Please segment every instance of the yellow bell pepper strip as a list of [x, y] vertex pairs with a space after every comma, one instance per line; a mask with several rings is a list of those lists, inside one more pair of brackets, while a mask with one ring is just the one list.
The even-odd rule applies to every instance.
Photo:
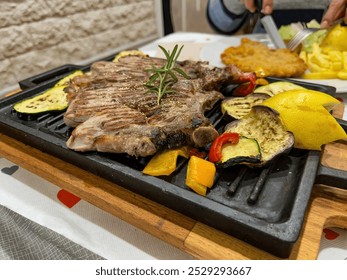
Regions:
[[186, 146], [177, 149], [167, 150], [158, 153], [154, 156], [151, 159], [145, 167], [142, 173], [153, 176], [158, 176], [169, 175], [175, 171], [176, 169], [177, 160], [178, 156], [181, 156], [187, 158], [189, 157], [190, 148]]
[[236, 144], [238, 143], [239, 139], [239, 135], [238, 133], [230, 132], [225, 132], [215, 139], [212, 144], [209, 153], [209, 161], [215, 163], [220, 161], [222, 157], [222, 146], [227, 143]]
[[211, 162], [196, 156], [191, 156], [191, 157], [188, 163], [187, 173], [185, 183], [187, 186], [195, 192], [203, 196], [206, 196], [207, 188], [211, 188], [213, 186], [216, 172], [216, 166]]

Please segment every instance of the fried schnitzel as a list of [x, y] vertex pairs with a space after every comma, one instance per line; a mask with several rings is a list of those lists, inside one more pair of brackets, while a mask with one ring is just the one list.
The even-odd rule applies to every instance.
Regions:
[[236, 47], [233, 46], [226, 49], [224, 51], [221, 55], [222, 62], [227, 65], [233, 64], [243, 71], [246, 72], [255, 72], [258, 78], [259, 77], [269, 76], [287, 78], [292, 77], [297, 77], [302, 75], [308, 67], [302, 59], [295, 53], [287, 49], [271, 49], [259, 42], [253, 41], [248, 38], [242, 38], [240, 46]]

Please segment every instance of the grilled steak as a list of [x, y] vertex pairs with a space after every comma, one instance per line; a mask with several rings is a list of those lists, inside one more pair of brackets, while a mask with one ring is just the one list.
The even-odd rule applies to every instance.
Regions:
[[173, 85], [174, 92], [164, 95], [158, 105], [156, 93], [148, 93], [144, 83], [149, 79], [150, 73], [143, 69], [150, 69], [152, 65], [161, 66], [166, 62], [162, 59], [137, 56], [127, 56], [122, 58], [117, 62], [97, 62], [92, 65], [90, 72], [82, 76], [76, 77], [71, 81], [70, 86], [65, 89], [68, 94], [69, 106], [64, 116], [64, 121], [68, 126], [75, 127], [67, 143], [68, 148], [78, 151], [94, 151], [120, 153], [126, 153], [137, 157], [152, 155], [165, 148], [171, 148], [186, 145], [192, 145], [200, 147], [212, 142], [219, 135], [204, 114], [207, 110], [211, 109], [218, 100], [222, 99], [223, 95], [219, 92], [222, 85], [232, 83], [239, 80], [241, 73], [238, 69], [232, 66], [225, 68], [210, 68], [207, 63], [187, 61], [178, 63], [178, 67], [182, 68], [191, 78], [187, 79], [180, 76], [178, 81]]

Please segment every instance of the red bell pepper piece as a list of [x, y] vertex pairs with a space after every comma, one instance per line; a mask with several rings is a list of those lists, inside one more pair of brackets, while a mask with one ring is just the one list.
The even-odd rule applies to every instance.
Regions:
[[240, 84], [240, 86], [233, 90], [233, 96], [239, 96], [243, 97], [253, 92], [256, 86], [256, 84], [257, 78], [255, 73], [253, 72], [243, 72], [233, 64], [231, 64], [227, 66], [227, 70], [229, 71], [231, 78], [231, 83], [234, 84]]
[[239, 77], [238, 82], [243, 83], [233, 91], [233, 96], [243, 97], [253, 92], [256, 86], [256, 81], [257, 79], [255, 73], [244, 73]]
[[227, 143], [237, 144], [239, 140], [239, 134], [237, 133], [229, 132], [225, 132], [215, 139], [212, 144], [209, 153], [209, 161], [214, 162], [212, 163], [218, 162], [221, 160], [222, 156], [222, 146]]

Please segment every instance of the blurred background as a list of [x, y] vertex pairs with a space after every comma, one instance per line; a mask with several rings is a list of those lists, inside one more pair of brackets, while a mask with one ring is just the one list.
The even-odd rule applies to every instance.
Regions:
[[206, 13], [207, 0], [179, 0], [177, 1], [171, 1], [172, 20], [174, 31], [196, 32], [211, 33], [216, 33], [210, 26], [207, 20]]

